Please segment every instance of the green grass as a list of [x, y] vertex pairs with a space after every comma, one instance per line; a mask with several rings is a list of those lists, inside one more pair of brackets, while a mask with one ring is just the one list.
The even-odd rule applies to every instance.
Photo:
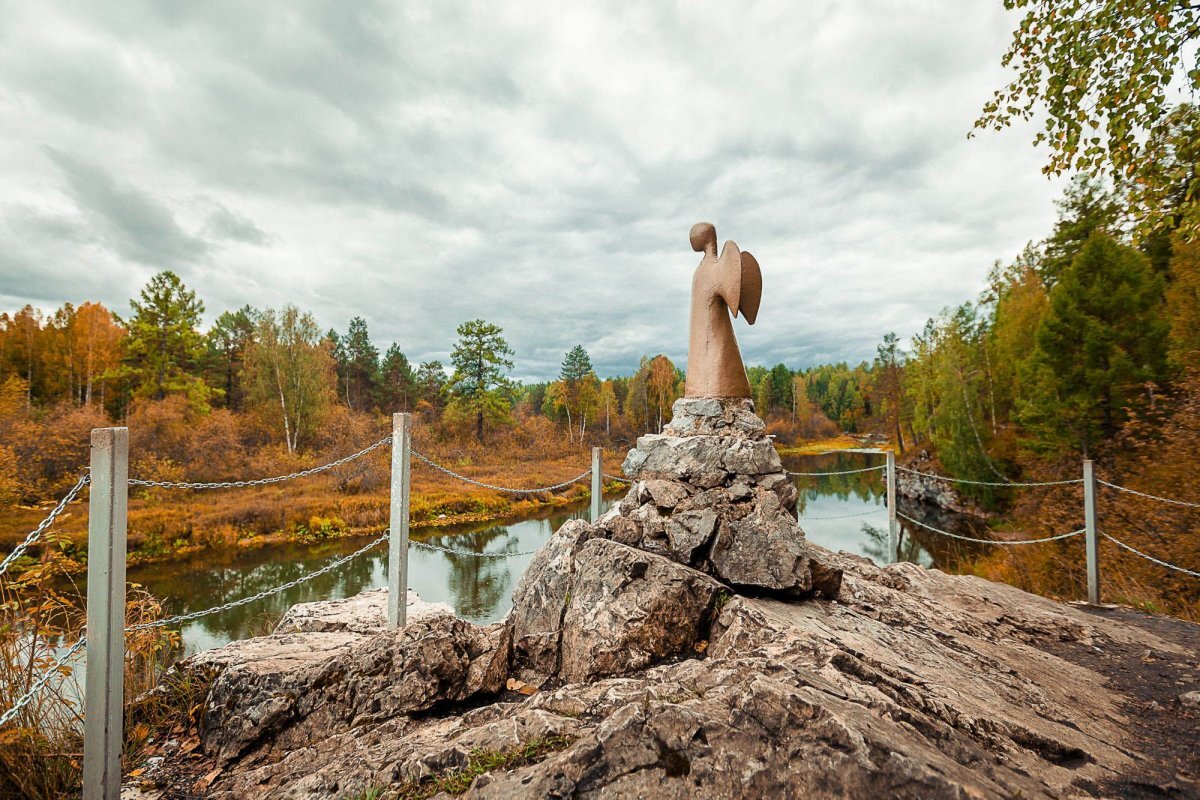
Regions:
[[519, 747], [508, 750], [481, 749], [471, 751], [467, 765], [416, 781], [410, 781], [398, 787], [397, 800], [425, 800], [441, 792], [456, 795], [464, 793], [477, 776], [500, 769], [510, 769], [538, 762], [551, 753], [566, 749], [574, 739], [566, 736], [551, 736], [532, 738]]

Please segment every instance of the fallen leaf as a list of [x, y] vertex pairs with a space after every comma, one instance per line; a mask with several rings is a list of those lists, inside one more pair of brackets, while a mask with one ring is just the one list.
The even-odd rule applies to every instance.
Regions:
[[213, 770], [197, 781], [196, 786], [197, 790], [205, 790], [219, 777], [222, 771], [219, 767]]

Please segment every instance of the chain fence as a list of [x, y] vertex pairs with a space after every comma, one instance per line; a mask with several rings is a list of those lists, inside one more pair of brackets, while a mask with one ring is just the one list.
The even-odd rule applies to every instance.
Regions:
[[998, 482], [980, 481], [950, 477], [919, 471], [898, 465], [896, 469], [900, 472], [941, 481], [973, 485], [997, 487], [1045, 487], [1078, 484], [1083, 482], [1082, 478], [1059, 480], [1054, 481], [1024, 482], [1009, 481], [1004, 483]]
[[174, 625], [246, 605], [281, 593], [332, 571], [374, 548], [389, 539], [390, 531], [385, 532], [366, 545], [351, 553], [335, 560], [317, 570], [276, 587], [240, 599], [199, 611], [181, 614], [127, 627], [127, 633]]
[[610, 480], [626, 484], [632, 484], [633, 481], [627, 478], [620, 476], [614, 475], [607, 473], [602, 473], [602, 476], [607, 479]]
[[1128, 551], [1142, 558], [1165, 568], [1172, 570], [1194, 577], [1200, 578], [1200, 572], [1187, 569], [1156, 558], [1135, 548], [1103, 531], [1099, 531], [1102, 536]]
[[528, 551], [512, 552], [483, 552], [459, 550], [412, 539], [410, 545], [424, 550], [440, 552], [445, 554], [492, 559], [502, 559], [534, 555], [539, 552], [540, 548]]
[[434, 461], [413, 449], [411, 454], [432, 468], [456, 479], [479, 487], [501, 492], [521, 494], [539, 494], [564, 488], [581, 481], [583, 478], [590, 477], [592, 470], [589, 468], [575, 477], [560, 483], [550, 486], [534, 488], [516, 488], [499, 486], [481, 482], [460, 474]]
[[1117, 491], [1130, 494], [1159, 502], [1191, 508], [1200, 508], [1200, 503], [1196, 503], [1163, 497], [1143, 492], [1106, 481], [1098, 478], [1096, 482]]
[[1040, 538], [1017, 540], [983, 539], [956, 534], [933, 527], [898, 511], [896, 516], [933, 533], [957, 539], [977, 543], [1002, 546], [1032, 544], [1065, 539], [1085, 533], [1087, 529], [1081, 529], [1061, 534]]
[[15, 701], [12, 706], [0, 715], [0, 728], [15, 718], [45, 687], [54, 675], [62, 675], [63, 666], [86, 644], [86, 637], [82, 637], [38, 677], [27, 692]]
[[798, 521], [821, 521], [847, 519], [851, 518], [862, 517], [876, 514], [886, 510], [886, 508], [875, 508], [867, 511], [840, 515], [826, 516], [802, 516], [798, 517]]
[[392, 441], [391, 434], [357, 452], [329, 463], [290, 474], [272, 477], [236, 481], [216, 482], [159, 481], [139, 479], [130, 479], [128, 483], [132, 486], [174, 489], [193, 489], [197, 490], [245, 487], [268, 485], [311, 476], [324, 472], [354, 461], [367, 455]]
[[40, 539], [43, 534], [63, 512], [67, 506], [75, 499], [83, 488], [91, 482], [90, 474], [84, 473], [77, 482], [64, 496], [43, 521], [32, 531], [25, 538], [0, 564], [0, 575], [4, 575], [11, 564], [21, 557], [28, 548]]

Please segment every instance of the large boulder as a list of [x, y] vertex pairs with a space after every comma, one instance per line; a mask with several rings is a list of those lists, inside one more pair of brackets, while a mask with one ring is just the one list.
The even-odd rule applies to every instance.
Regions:
[[664, 557], [596, 536], [594, 527], [577, 520], [565, 526], [532, 560], [514, 595], [514, 606], [509, 618], [513, 633], [513, 673], [521, 681], [540, 686], [550, 678], [570, 682], [631, 673], [661, 661], [695, 653], [694, 648], [707, 638], [715, 604], [723, 586], [707, 575]]

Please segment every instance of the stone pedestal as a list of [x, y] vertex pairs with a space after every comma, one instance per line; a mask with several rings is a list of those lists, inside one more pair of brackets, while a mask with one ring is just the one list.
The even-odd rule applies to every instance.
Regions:
[[702, 571], [740, 591], [798, 598], [816, 593], [836, 598], [841, 574], [814, 565], [796, 517], [797, 492], [749, 399], [683, 399], [674, 403], [672, 420], [662, 434], [642, 435], [623, 463], [624, 472], [633, 482], [627, 497], [597, 523], [606, 538], [661, 555]]

